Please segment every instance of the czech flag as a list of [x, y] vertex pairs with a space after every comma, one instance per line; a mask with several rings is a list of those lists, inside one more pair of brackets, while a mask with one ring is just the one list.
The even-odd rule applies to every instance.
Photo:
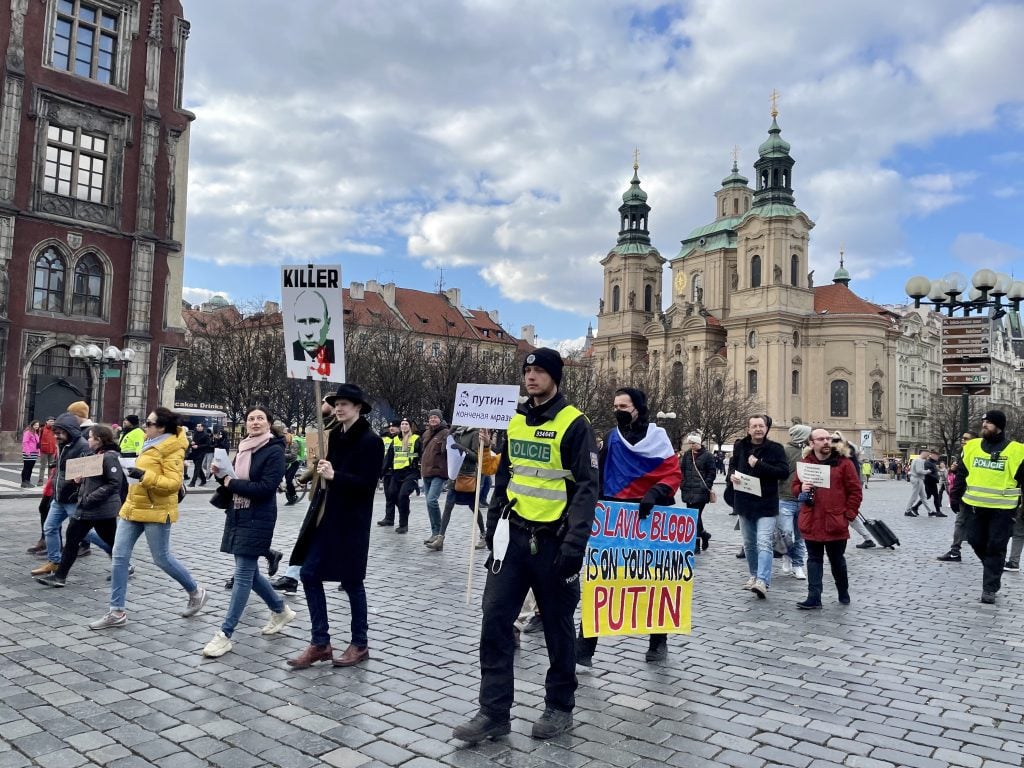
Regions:
[[666, 485], [675, 493], [681, 482], [681, 472], [678, 459], [665, 430], [653, 424], [648, 426], [647, 435], [633, 446], [621, 437], [618, 427], [608, 434], [606, 458], [603, 470], [603, 497], [620, 500], [641, 499], [650, 488], [659, 483]]

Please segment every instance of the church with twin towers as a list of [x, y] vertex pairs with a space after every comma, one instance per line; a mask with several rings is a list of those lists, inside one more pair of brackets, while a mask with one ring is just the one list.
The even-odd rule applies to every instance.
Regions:
[[[815, 223], [796, 205], [792, 146], [783, 138], [774, 106], [771, 125], [753, 168], [754, 185], [740, 172], [736, 160], [714, 195], [714, 219], [685, 235], [678, 253], [668, 260], [650, 243], [650, 206], [634, 161], [634, 175], [619, 207], [619, 233], [615, 244], [601, 262], [604, 272], [596, 335], [590, 343], [593, 363], [625, 381], [635, 369], [655, 369], [664, 381], [679, 375], [685, 383], [706, 375], [724, 393], [735, 387], [756, 397], [774, 421], [771, 438], [785, 443], [789, 425], [800, 422], [841, 430], [855, 443], [863, 430], [872, 430], [874, 456], [896, 451], [896, 351], [901, 332], [898, 314], [856, 296], [840, 256], [838, 269], [829, 283], [815, 286], [809, 267], [809, 234]], [[671, 269], [669, 286], [662, 285], [666, 261]]]

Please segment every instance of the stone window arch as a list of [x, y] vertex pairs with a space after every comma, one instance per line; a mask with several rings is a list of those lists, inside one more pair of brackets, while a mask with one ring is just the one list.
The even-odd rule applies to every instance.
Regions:
[[691, 277], [691, 299], [693, 303], [703, 303], [703, 285], [702, 274], [696, 271]]
[[760, 255], [754, 255], [750, 261], [750, 287], [755, 288], [761, 286], [761, 259]]
[[792, 370], [791, 375], [791, 395], [800, 395], [800, 374], [799, 370]]
[[749, 395], [756, 395], [758, 391], [758, 373], [756, 369], [749, 369], [747, 372], [747, 389]]
[[621, 293], [620, 286], [616, 285], [612, 289], [612, 311], [617, 313], [620, 309], [621, 301]]
[[648, 313], [653, 312], [653, 286], [649, 283], [644, 286], [644, 311]]
[[55, 246], [49, 246], [36, 256], [34, 263], [31, 305], [31, 309], [46, 312], [63, 312], [64, 305], [67, 264], [65, 257]]
[[843, 379], [836, 379], [831, 382], [830, 387], [830, 416], [835, 417], [848, 417], [849, 413], [849, 382]]
[[77, 259], [73, 272], [71, 314], [100, 318], [104, 315], [104, 294], [107, 283], [105, 266], [102, 259], [94, 252], [89, 251]]
[[791, 256], [790, 273], [790, 285], [794, 287], [799, 287], [799, 280], [800, 264], [799, 257], [796, 253]]

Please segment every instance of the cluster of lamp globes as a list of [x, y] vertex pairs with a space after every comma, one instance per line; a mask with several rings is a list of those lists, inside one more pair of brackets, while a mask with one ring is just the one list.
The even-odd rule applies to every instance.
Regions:
[[[963, 308], [969, 313], [972, 308], [981, 309], [992, 306], [995, 311], [994, 317], [1001, 317], [1006, 311], [1001, 309], [1003, 297], [1016, 311], [1024, 297], [1024, 281], [1014, 279], [1009, 275], [984, 268], [977, 271], [971, 279], [971, 288], [967, 291], [967, 278], [959, 272], [953, 272], [933, 281], [923, 276], [910, 277], [905, 286], [906, 294], [913, 299], [917, 309], [925, 298], [937, 308], [948, 307], [950, 312], [957, 307]], [[959, 298], [966, 292], [966, 299]]]
[[136, 350], [129, 348], [121, 349], [113, 345], [103, 348], [93, 343], [86, 344], [76, 343], [71, 346], [68, 353], [70, 357], [82, 360], [89, 363], [98, 364], [102, 362], [111, 363], [130, 363], [136, 355]]

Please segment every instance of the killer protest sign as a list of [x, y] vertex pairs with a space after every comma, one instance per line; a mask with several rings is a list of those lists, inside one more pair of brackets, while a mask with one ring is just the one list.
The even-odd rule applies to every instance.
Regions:
[[585, 577], [582, 594], [582, 629], [585, 637], [666, 633], [689, 633], [691, 629], [691, 607], [694, 573], [695, 541], [697, 530], [697, 510], [655, 506], [647, 520], [640, 520], [638, 504], [607, 501], [598, 504], [585, 559]]

